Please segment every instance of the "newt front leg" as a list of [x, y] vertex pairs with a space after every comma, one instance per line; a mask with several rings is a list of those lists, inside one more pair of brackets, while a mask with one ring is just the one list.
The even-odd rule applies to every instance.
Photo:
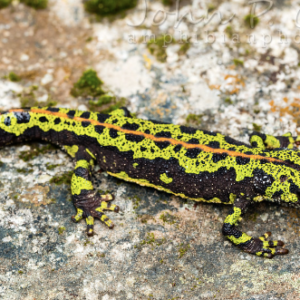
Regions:
[[104, 213], [105, 209], [106, 210], [117, 212], [119, 211], [119, 207], [109, 202], [115, 198], [111, 194], [101, 195], [94, 189], [92, 184], [91, 179], [90, 169], [93, 164], [93, 159], [91, 156], [91, 152], [83, 147], [79, 147], [75, 155], [76, 160], [76, 164], [74, 173], [71, 180], [71, 184], [72, 200], [75, 207], [77, 211], [76, 215], [72, 217], [72, 221], [79, 222], [82, 218], [86, 218], [87, 228], [87, 235], [93, 235], [94, 219], [97, 218], [107, 225], [109, 228], [113, 228], [114, 224]]
[[271, 232], [267, 232], [262, 236], [258, 238], [254, 238], [236, 229], [236, 225], [241, 218], [241, 216], [246, 210], [248, 206], [251, 202], [243, 198], [236, 198], [233, 208], [229, 215], [226, 218], [223, 225], [222, 232], [232, 243], [236, 245], [240, 248], [245, 252], [268, 258], [272, 258], [277, 255], [284, 255], [289, 253], [288, 249], [282, 248], [285, 244], [281, 241], [267, 241], [267, 238], [271, 236]]

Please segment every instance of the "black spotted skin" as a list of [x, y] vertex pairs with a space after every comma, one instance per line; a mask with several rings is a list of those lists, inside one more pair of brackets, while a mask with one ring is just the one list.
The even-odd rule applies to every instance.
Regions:
[[253, 238], [235, 228], [240, 217], [251, 203], [265, 200], [280, 202], [299, 207], [300, 183], [300, 152], [294, 147], [299, 143], [300, 139], [289, 134], [278, 137], [255, 133], [250, 136], [250, 145], [242, 143], [221, 134], [183, 126], [133, 118], [125, 107], [108, 114], [100, 114], [91, 112], [49, 107], [40, 108], [35, 107], [26, 109], [13, 109], [0, 115], [0, 146], [27, 141], [47, 141], [62, 147], [77, 161], [71, 183], [72, 199], [78, 214], [71, 218], [75, 222], [86, 219], [88, 236], [93, 234], [94, 218], [98, 218], [108, 226], [113, 227], [112, 221], [104, 214], [104, 210], [119, 211], [118, 207], [109, 201], [113, 200], [113, 195], [100, 195], [94, 190], [91, 180], [91, 170], [95, 162], [110, 175], [145, 186], [152, 187], [181, 197], [203, 202], [231, 204], [234, 208], [224, 221], [222, 232], [225, 236], [244, 251], [269, 258], [274, 256], [288, 253], [281, 241], [266, 241], [271, 233], [267, 233], [259, 238]]

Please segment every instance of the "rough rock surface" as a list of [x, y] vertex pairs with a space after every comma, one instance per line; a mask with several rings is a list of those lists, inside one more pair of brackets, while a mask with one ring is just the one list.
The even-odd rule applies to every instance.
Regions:
[[[90, 21], [90, 16], [85, 14], [81, 1], [50, 0], [48, 10], [36, 11], [17, 3], [0, 11], [0, 75], [6, 77], [11, 70], [23, 78], [16, 84], [4, 79], [0, 81], [0, 110], [19, 106], [25, 97], [34, 97], [28, 90], [35, 84], [34, 99], [41, 103], [50, 98], [58, 101], [59, 106], [87, 109], [87, 100], [70, 97], [72, 85], [88, 67], [95, 69], [109, 91], [118, 96], [128, 98], [128, 108], [139, 117], [184, 124], [189, 113], [197, 114], [199, 119], [194, 126], [222, 132], [245, 142], [248, 135], [254, 128], [270, 134], [299, 133], [300, 82], [298, 21], [299, 3], [294, 1], [275, 1], [272, 8], [259, 18], [259, 23], [252, 29], [244, 22], [252, 7], [239, 0], [206, 2], [201, 0], [182, 1], [177, 17], [175, 6], [163, 7], [160, 1], [148, 1], [148, 10], [145, 18], [145, 1], [140, 1], [138, 7], [128, 12], [125, 17], [112, 20]], [[89, 300], [146, 299], [260, 299], [300, 299], [299, 259], [300, 249], [300, 214], [298, 210], [263, 203], [251, 208], [241, 224], [242, 230], [256, 236], [271, 230], [274, 237], [285, 241], [291, 254], [269, 260], [242, 253], [222, 237], [220, 229], [230, 207], [217, 205], [197, 204], [150, 189], [119, 181], [103, 173], [95, 172], [94, 181], [99, 190], [110, 191], [116, 196], [115, 202], [122, 209], [119, 214], [109, 214], [116, 227], [111, 231], [97, 221], [93, 238], [86, 238], [84, 221], [75, 225], [69, 220], [74, 211], [70, 198], [70, 185], [49, 183], [52, 177], [62, 176], [62, 182], [67, 182], [74, 163], [64, 152], [41, 145], [18, 145], [0, 150], [1, 169], [0, 176], [0, 299], [85, 299]], [[150, 53], [146, 42], [153, 33], [158, 38], [162, 33], [174, 37], [175, 43], [165, 36], [167, 61], [160, 62], [155, 55]], [[268, 4], [262, 3], [256, 6], [256, 15], [268, 8]], [[36, 153], [40, 151], [41, 155], [32, 155], [24, 162], [24, 156]]]

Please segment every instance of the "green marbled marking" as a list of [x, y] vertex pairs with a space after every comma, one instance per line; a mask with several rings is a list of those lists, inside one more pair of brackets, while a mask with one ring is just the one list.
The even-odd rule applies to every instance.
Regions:
[[164, 173], [160, 175], [160, 180], [168, 184], [172, 182], [173, 180], [173, 179], [168, 177], [166, 173]]
[[74, 173], [71, 180], [71, 187], [72, 195], [80, 195], [82, 190], [93, 190], [93, 186], [92, 182], [81, 177], [77, 176]]
[[72, 145], [74, 146], [64, 146], [64, 147], [69, 155], [74, 158], [75, 158], [76, 153], [78, 152], [79, 147], [76, 145]]
[[[46, 132], [52, 129], [58, 132], [65, 130], [73, 132], [78, 136], [85, 135], [96, 139], [101, 146], [116, 146], [119, 152], [133, 151], [133, 159], [145, 158], [149, 160], [160, 158], [167, 160], [171, 158], [176, 158], [180, 167], [184, 168], [186, 174], [199, 174], [203, 172], [215, 173], [222, 167], [228, 168], [234, 168], [236, 175], [235, 181], [237, 182], [253, 177], [253, 171], [256, 169], [261, 169], [267, 174], [271, 175], [274, 179], [273, 184], [266, 189], [265, 195], [261, 195], [265, 199], [272, 199], [274, 192], [283, 191], [281, 198], [287, 202], [295, 202], [298, 196], [290, 192], [290, 180], [281, 183], [280, 177], [283, 175], [290, 179], [299, 187], [300, 183], [299, 172], [285, 165], [277, 165], [270, 163], [262, 163], [257, 159], [251, 159], [247, 164], [239, 165], [236, 157], [229, 156], [215, 163], [213, 160], [213, 153], [201, 151], [197, 158], [190, 158], [185, 155], [188, 151], [183, 146], [179, 152], [174, 152], [175, 145], [171, 144], [163, 150], [156, 146], [153, 140], [146, 138], [137, 143], [132, 141], [127, 140], [124, 132], [119, 131], [117, 139], [110, 137], [110, 129], [106, 127], [101, 135], [97, 133], [94, 126], [90, 125], [86, 127], [81, 126], [81, 122], [73, 121], [74, 125], [70, 126], [70, 120], [66, 120], [62, 118], [60, 123], [56, 125], [54, 121], [58, 116], [46, 114], [30, 112], [31, 118], [29, 123], [16, 124], [16, 117], [11, 113], [0, 116], [0, 128], [17, 135], [21, 134], [27, 129], [37, 125], [41, 130]], [[211, 135], [199, 130], [192, 134], [182, 132], [179, 125], [167, 124], [155, 124], [150, 121], [125, 117], [116, 114], [109, 117], [105, 122], [111, 124], [122, 127], [125, 123], [136, 124], [140, 127], [136, 130], [142, 132], [149, 131], [152, 136], [162, 131], [169, 132], [172, 138], [181, 141], [187, 142], [193, 138], [198, 140], [200, 144], [207, 145], [211, 142], [218, 142], [222, 149], [230, 149], [241, 153], [250, 152], [255, 155], [261, 154], [263, 150], [259, 147], [254, 148], [243, 145], [237, 145], [226, 142], [225, 137], [221, 134]], [[297, 151], [287, 149], [283, 149], [279, 151], [264, 151], [265, 157], [271, 157], [283, 160], [288, 160], [296, 165], [300, 165], [300, 158]], [[270, 136], [267, 136], [267, 143], [273, 147], [278, 147], [278, 140]], [[9, 115], [11, 119], [11, 126], [4, 126], [4, 120]], [[39, 121], [40, 116], [45, 116], [49, 121], [43, 123]], [[92, 112], [89, 119], [97, 120], [97, 114]], [[67, 113], [69, 109], [61, 108], [59, 112], [63, 113]], [[82, 112], [77, 111], [75, 116], [81, 116]], [[69, 155], [74, 155], [75, 151], [71, 151]], [[142, 151], [140, 147], [146, 148], [146, 151]]]

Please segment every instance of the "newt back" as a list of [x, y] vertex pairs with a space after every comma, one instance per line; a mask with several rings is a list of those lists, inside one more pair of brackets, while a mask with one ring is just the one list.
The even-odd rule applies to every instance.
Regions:
[[[98, 195], [94, 189], [90, 177], [90, 169], [95, 160], [110, 175], [129, 181], [154, 188], [197, 201], [232, 204], [266, 200], [299, 205], [300, 181], [299, 173], [300, 167], [299, 151], [292, 149], [300, 138], [293, 138], [290, 134], [280, 137], [257, 134], [251, 136], [249, 145], [237, 141], [220, 133], [207, 131], [183, 126], [133, 118], [126, 109], [121, 109], [109, 114], [102, 114], [91, 112], [49, 107], [41, 108], [34, 107], [29, 109], [13, 109], [0, 115], [0, 145], [4, 146], [12, 143], [36, 140], [48, 141], [64, 148], [77, 162], [71, 185], [73, 202], [78, 211], [73, 220], [78, 221], [82, 218], [86, 218], [88, 226], [88, 234], [92, 234], [94, 217], [99, 218], [111, 228], [113, 223], [104, 215], [103, 210], [118, 210], [117, 206], [110, 204], [111, 195]], [[250, 246], [241, 247], [245, 243], [244, 239], [233, 242], [246, 251]], [[228, 232], [223, 230], [225, 236], [232, 236]], [[252, 239], [245, 238], [248, 242]], [[231, 225], [235, 225], [236, 219]]]

